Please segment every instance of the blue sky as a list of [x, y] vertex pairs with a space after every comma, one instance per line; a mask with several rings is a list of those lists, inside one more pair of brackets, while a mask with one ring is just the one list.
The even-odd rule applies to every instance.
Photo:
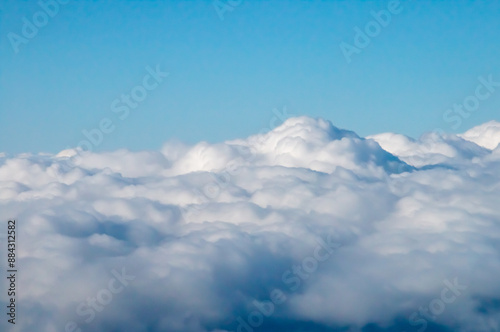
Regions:
[[[354, 45], [355, 27], [363, 29], [374, 19], [372, 11], [387, 10], [389, 1], [224, 1], [219, 2], [233, 7], [220, 18], [212, 1], [126, 1], [70, 2], [59, 6], [58, 12], [40, 27], [36, 36], [19, 45], [17, 54], [12, 46], [12, 33], [22, 37], [23, 17], [33, 24], [33, 16], [42, 10], [39, 3], [1, 0], [0, 29], [0, 151], [10, 153], [33, 152], [56, 152], [76, 145], [85, 138], [81, 131], [97, 128], [102, 118], [110, 119], [115, 131], [103, 135], [102, 143], [93, 148], [99, 151], [125, 147], [131, 149], [157, 149], [168, 139], [178, 139], [191, 143], [203, 140], [214, 142], [250, 135], [267, 127], [275, 109], [286, 107], [290, 114], [327, 118], [336, 126], [353, 130], [362, 136], [389, 131], [417, 137], [422, 133], [437, 128], [452, 132], [463, 132], [473, 126], [499, 117], [500, 89], [481, 102], [476, 111], [454, 127], [442, 118], [446, 110], [473, 94], [479, 83], [478, 78], [492, 76], [494, 81], [500, 81], [499, 56], [500, 6], [499, 2], [449, 2], [401, 1], [398, 14], [391, 14], [391, 21], [370, 39], [370, 44], [347, 61], [339, 45], [343, 42]], [[142, 83], [149, 70], [157, 67], [169, 73], [122, 121], [111, 107], [113, 101]]]

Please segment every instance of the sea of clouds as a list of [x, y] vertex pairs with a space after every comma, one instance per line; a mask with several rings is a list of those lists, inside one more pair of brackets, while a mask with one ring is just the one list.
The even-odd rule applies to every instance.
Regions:
[[[195, 145], [167, 142], [160, 151], [133, 152], [126, 150], [97, 153], [66, 150], [58, 154], [0, 155], [0, 218], [17, 220], [18, 317], [14, 327], [1, 318], [1, 331], [122, 331], [129, 332], [176, 331], [499, 331], [500, 314], [500, 123], [493, 121], [474, 128], [461, 135], [429, 133], [416, 140], [399, 134], [385, 133], [364, 138], [351, 131], [339, 129], [326, 120], [298, 116], [267, 133], [217, 144], [202, 142]], [[7, 303], [2, 293], [0, 304], [4, 309]]]

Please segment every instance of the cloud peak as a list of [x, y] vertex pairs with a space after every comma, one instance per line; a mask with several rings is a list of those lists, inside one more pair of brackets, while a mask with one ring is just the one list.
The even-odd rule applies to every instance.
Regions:
[[[491, 149], [498, 138], [498, 122], [491, 122], [459, 135], [430, 133], [417, 140], [388, 132], [363, 139], [351, 131], [336, 128], [328, 120], [300, 117], [289, 119], [271, 131], [236, 140], [213, 144], [203, 142], [191, 145], [168, 141], [160, 151], [115, 151], [85, 154], [73, 149], [54, 155], [0, 155], [0, 209], [4, 218], [18, 219], [20, 281], [19, 312], [27, 315], [15, 325], [21, 331], [32, 331], [36, 320], [39, 331], [59, 331], [72, 322], [83, 330], [108, 331], [111, 327], [124, 331], [245, 331], [245, 323], [254, 331], [289, 330], [332, 331], [388, 330], [440, 330], [493, 331], [498, 320], [500, 233], [498, 201], [500, 194], [500, 149]], [[116, 288], [114, 271], [124, 271], [134, 278], [100, 310], [93, 310], [88, 301]], [[342, 244], [332, 252], [320, 242]], [[283, 301], [276, 301], [276, 290]], [[79, 156], [78, 166], [71, 161]]]

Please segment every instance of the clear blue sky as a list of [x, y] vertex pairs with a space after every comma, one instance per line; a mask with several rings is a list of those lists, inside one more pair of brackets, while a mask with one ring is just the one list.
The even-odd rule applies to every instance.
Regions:
[[[500, 88], [480, 103], [479, 108], [455, 130], [443, 118], [443, 113], [454, 104], [475, 93], [478, 75], [500, 81], [500, 3], [496, 1], [435, 1], [401, 1], [401, 13], [392, 15], [391, 20], [348, 64], [339, 46], [341, 42], [354, 44], [355, 26], [363, 29], [373, 18], [371, 12], [387, 9], [389, 1], [243, 1], [220, 18], [211, 1], [70, 1], [44, 24], [38, 1], [1, 0], [0, 41], [0, 152], [55, 152], [77, 145], [84, 137], [81, 131], [98, 127], [100, 119], [109, 118], [116, 127], [95, 150], [108, 150], [124, 147], [132, 149], [158, 149], [166, 140], [174, 138], [189, 142], [204, 140], [214, 142], [249, 135], [266, 127], [273, 116], [272, 109], [286, 106], [290, 114], [325, 117], [336, 126], [353, 130], [362, 135], [391, 131], [417, 137], [422, 133], [437, 127], [445, 130], [462, 132], [473, 126], [499, 117]], [[157, 64], [170, 74], [122, 121], [111, 109], [112, 102], [143, 82], [148, 66], [155, 68]], [[23, 17], [32, 23], [34, 14], [41, 26], [36, 36], [19, 45], [16, 53], [9, 38], [10, 32], [22, 37]]]

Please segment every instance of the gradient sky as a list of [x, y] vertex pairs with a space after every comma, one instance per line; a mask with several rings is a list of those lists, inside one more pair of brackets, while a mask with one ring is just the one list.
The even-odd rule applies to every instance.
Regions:
[[[456, 129], [443, 120], [443, 113], [454, 104], [473, 94], [481, 76], [500, 81], [500, 3], [463, 1], [451, 2], [401, 1], [401, 10], [378, 35], [348, 63], [338, 45], [342, 42], [353, 44], [355, 26], [363, 29], [373, 18], [369, 12], [388, 8], [388, 1], [243, 1], [220, 19], [211, 1], [72, 1], [59, 7], [59, 12], [15, 53], [8, 38], [9, 32], [22, 36], [23, 16], [31, 22], [41, 8], [36, 1], [0, 0], [0, 152], [55, 152], [77, 145], [84, 137], [81, 130], [96, 128], [103, 117], [111, 119], [116, 128], [95, 149], [99, 151], [125, 147], [131, 149], [157, 149], [168, 139], [179, 139], [190, 143], [204, 140], [215, 142], [250, 135], [266, 127], [273, 116], [273, 109], [286, 107], [291, 114], [326, 118], [339, 127], [353, 130], [362, 136], [389, 131], [417, 137], [422, 133], [437, 128], [452, 132], [463, 132], [473, 126], [499, 117], [500, 89], [481, 103], [479, 108]], [[158, 65], [171, 74], [122, 120], [111, 110], [111, 102], [141, 83], [147, 72], [146, 67]]]

